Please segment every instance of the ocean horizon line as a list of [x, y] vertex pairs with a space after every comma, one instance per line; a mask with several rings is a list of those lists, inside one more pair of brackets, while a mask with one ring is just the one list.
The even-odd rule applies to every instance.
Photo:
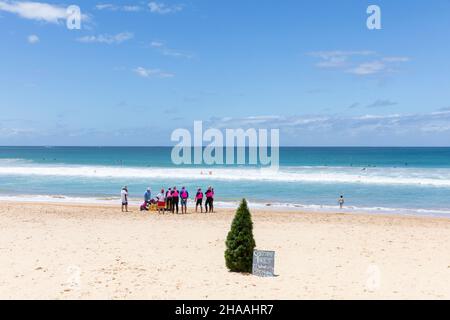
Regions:
[[[0, 148], [172, 148], [176, 145], [0, 145]], [[408, 145], [395, 145], [397, 146], [381, 145], [374, 146], [366, 145], [341, 145], [337, 146], [327, 145], [313, 145], [309, 146], [305, 145], [300, 145], [296, 146], [290, 145], [280, 145], [279, 148], [424, 148], [428, 149], [437, 148], [450, 148], [450, 145], [445, 146], [445, 145], [430, 146], [416, 145], [406, 146]], [[244, 148], [252, 148], [249, 146], [244, 146]], [[238, 146], [234, 146], [234, 148], [241, 148]], [[205, 145], [201, 147], [205, 147], [209, 144], [205, 144]], [[223, 146], [223, 148], [227, 148], [229, 146]], [[193, 145], [191, 148], [195, 148]]]

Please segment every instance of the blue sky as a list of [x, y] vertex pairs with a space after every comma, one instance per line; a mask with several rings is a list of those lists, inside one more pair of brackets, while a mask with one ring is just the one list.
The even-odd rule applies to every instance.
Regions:
[[[170, 132], [176, 128], [192, 128], [193, 120], [204, 120], [206, 126], [222, 128], [243, 127], [280, 128], [281, 145], [374, 145], [427, 146], [450, 145], [450, 0], [420, 1], [278, 1], [270, 0], [114, 1], [31, 2], [0, 0], [0, 145], [170, 145]], [[71, 4], [79, 5], [83, 14], [82, 30], [68, 30], [65, 24], [64, 9]], [[380, 5], [382, 30], [369, 30], [366, 26], [368, 4]]]

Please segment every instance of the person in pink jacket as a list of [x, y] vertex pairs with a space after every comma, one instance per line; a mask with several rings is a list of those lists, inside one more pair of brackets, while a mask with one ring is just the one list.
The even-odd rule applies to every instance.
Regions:
[[202, 188], [198, 188], [195, 198], [196, 207], [195, 208], [196, 213], [199, 205], [201, 209], [201, 212], [203, 212], [203, 208], [202, 204], [203, 200], [203, 193], [201, 189]]

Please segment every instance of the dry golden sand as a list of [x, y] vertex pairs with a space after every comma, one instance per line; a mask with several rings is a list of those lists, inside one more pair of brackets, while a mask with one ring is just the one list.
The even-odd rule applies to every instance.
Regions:
[[88, 205], [34, 204], [2, 203], [0, 209], [0, 298], [87, 299], [285, 299], [418, 298], [450, 299], [450, 219], [390, 216], [327, 214], [252, 210], [257, 248], [276, 250], [275, 272], [279, 275], [273, 278], [262, 278], [228, 272], [223, 261], [224, 243], [233, 215], [231, 210], [222, 210], [214, 214], [167, 215], [143, 214], [136, 209], [126, 214], [116, 207]]

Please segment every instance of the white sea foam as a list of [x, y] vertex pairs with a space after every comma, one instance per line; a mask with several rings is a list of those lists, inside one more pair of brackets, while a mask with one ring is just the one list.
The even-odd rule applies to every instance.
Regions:
[[329, 183], [354, 183], [384, 185], [398, 185], [450, 187], [450, 168], [381, 168], [331, 167], [283, 167], [279, 170], [251, 168], [216, 168], [144, 167], [94, 166], [72, 165], [49, 165], [30, 163], [24, 163], [15, 159], [3, 159], [0, 163], [0, 175], [23, 175], [98, 178], [141, 178], [189, 180], [252, 181], [292, 182]]

